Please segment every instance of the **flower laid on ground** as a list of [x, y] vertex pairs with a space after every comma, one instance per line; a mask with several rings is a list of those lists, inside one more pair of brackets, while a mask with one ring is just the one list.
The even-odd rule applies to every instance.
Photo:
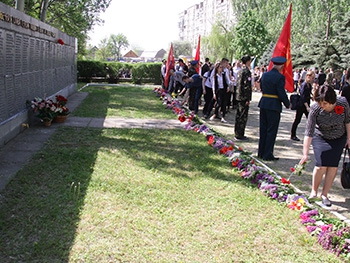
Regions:
[[50, 121], [55, 117], [57, 108], [54, 101], [50, 99], [43, 99], [38, 97], [31, 101], [31, 107], [34, 113], [36, 113], [39, 118], [44, 121]]
[[319, 210], [313, 209], [301, 213], [300, 218], [303, 225], [305, 225], [308, 231], [311, 235], [316, 236], [320, 245], [325, 249], [331, 251], [339, 256], [342, 255], [349, 260], [350, 258], [350, 227], [345, 223], [335, 219], [331, 218], [326, 218]]
[[[176, 114], [181, 122], [187, 122], [184, 128], [205, 135], [208, 144], [220, 154], [227, 157], [230, 164], [237, 171], [243, 179], [250, 180], [251, 183], [256, 185], [264, 194], [291, 209], [300, 212], [300, 217], [308, 232], [316, 236], [320, 245], [325, 249], [335, 253], [339, 256], [350, 259], [350, 227], [339, 219], [335, 218], [328, 218], [311, 205], [306, 197], [303, 195], [295, 193], [295, 189], [290, 186], [290, 180], [285, 178], [281, 178], [271, 172], [264, 167], [257, 164], [254, 160], [250, 153], [235, 145], [232, 140], [227, 140], [201, 122], [199, 118], [192, 112], [181, 106], [180, 102], [169, 95], [161, 88], [155, 88], [154, 92], [163, 99], [163, 103]], [[301, 164], [297, 164], [290, 169], [291, 173], [290, 177], [294, 174], [300, 176], [308, 162]]]
[[287, 205], [290, 209], [295, 210], [304, 210], [308, 208], [306, 207], [310, 207], [310, 205], [307, 199], [303, 196], [298, 195], [293, 198], [293, 196], [290, 196], [290, 200], [287, 199]]

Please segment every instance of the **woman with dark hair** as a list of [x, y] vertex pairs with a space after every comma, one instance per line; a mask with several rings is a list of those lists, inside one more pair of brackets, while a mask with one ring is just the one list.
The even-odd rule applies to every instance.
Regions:
[[212, 121], [219, 115], [219, 109], [221, 109], [222, 113], [222, 115], [221, 122], [226, 123], [225, 116], [226, 110], [225, 101], [227, 90], [227, 85], [225, 80], [225, 76], [223, 74], [224, 67], [223, 67], [222, 63], [216, 63], [215, 66], [214, 70], [214, 74], [211, 75], [212, 79], [211, 80], [212, 86], [213, 98], [216, 102], [215, 110], [214, 114], [210, 117], [211, 122]]
[[315, 78], [315, 73], [312, 71], [308, 71], [306, 75], [306, 77], [305, 81], [301, 84], [299, 89], [300, 97], [301, 102], [299, 106], [296, 110], [296, 113], [294, 121], [292, 125], [291, 132], [291, 139], [295, 141], [300, 141], [300, 140], [296, 135], [297, 128], [301, 121], [303, 114], [307, 119], [310, 110], [310, 106], [312, 90], [312, 84]]
[[336, 175], [339, 163], [344, 147], [350, 147], [350, 114], [349, 105], [344, 97], [337, 97], [336, 93], [333, 88], [327, 85], [323, 85], [316, 88], [313, 98], [316, 103], [311, 105], [306, 128], [303, 146], [303, 156], [299, 164], [304, 164], [308, 159], [310, 145], [312, 144], [315, 158], [315, 166], [313, 170], [312, 187], [311, 193], [309, 198], [313, 198], [317, 197], [318, 189], [323, 179], [323, 175], [325, 175], [323, 187], [321, 195], [322, 203], [327, 206], [331, 206], [331, 202], [328, 198], [328, 193], [332, 185]]
[[350, 104], [350, 68], [348, 68], [345, 75], [345, 78], [343, 86], [342, 85], [341, 96], [342, 96], [346, 98], [349, 104]]

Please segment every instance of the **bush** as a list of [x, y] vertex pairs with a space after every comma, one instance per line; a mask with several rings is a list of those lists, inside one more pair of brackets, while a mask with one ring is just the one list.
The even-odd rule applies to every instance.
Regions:
[[132, 78], [134, 83], [137, 84], [148, 83], [152, 83], [156, 85], [160, 85], [161, 83], [161, 78], [160, 74], [161, 70], [161, 63], [157, 62], [153, 62], [151, 63], [139, 63], [134, 65], [132, 73]]
[[78, 60], [77, 65], [78, 79], [88, 82], [90, 82], [93, 77], [106, 77], [107, 74], [105, 66], [106, 63], [98, 62], [100, 61], [96, 61]]
[[133, 83], [138, 84], [151, 83], [157, 85], [161, 85], [161, 62], [140, 63], [134, 64], [130, 63], [116, 62], [111, 62], [103, 63], [105, 62], [96, 61], [78, 60], [77, 64], [78, 76], [79, 81], [89, 82], [93, 79], [100, 78], [104, 81], [108, 81], [110, 83], [117, 83], [121, 76], [122, 70], [127, 70], [131, 71]]

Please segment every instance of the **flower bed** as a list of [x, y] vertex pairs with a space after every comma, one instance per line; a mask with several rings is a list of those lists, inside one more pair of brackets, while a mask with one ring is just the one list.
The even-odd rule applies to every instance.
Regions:
[[205, 135], [209, 146], [213, 148], [217, 153], [225, 156], [232, 167], [237, 170], [241, 177], [248, 180], [259, 188], [264, 194], [290, 209], [300, 213], [301, 224], [305, 225], [310, 234], [317, 237], [319, 243], [325, 249], [345, 258], [350, 259], [350, 227], [344, 222], [337, 218], [328, 217], [318, 209], [310, 203], [306, 196], [301, 193], [297, 193], [295, 189], [290, 184], [290, 179], [292, 175], [300, 175], [306, 166], [297, 164], [291, 168], [291, 175], [288, 179], [282, 178], [268, 170], [264, 165], [260, 165], [250, 154], [241, 148], [236, 146], [233, 141], [227, 140], [222, 136], [206, 125], [192, 112], [181, 106], [180, 102], [161, 88], [155, 88], [153, 91], [173, 113], [177, 115], [180, 122], [187, 122], [183, 127], [187, 130], [192, 130], [198, 133]]

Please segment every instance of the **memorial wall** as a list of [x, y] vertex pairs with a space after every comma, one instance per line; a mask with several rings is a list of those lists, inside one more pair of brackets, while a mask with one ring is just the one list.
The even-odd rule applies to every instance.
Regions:
[[27, 100], [31, 100], [36, 97], [51, 97], [58, 93], [68, 97], [72, 93], [76, 91], [77, 83], [76, 61], [77, 49], [77, 43], [76, 38], [69, 36], [50, 26], [0, 2], [0, 60], [1, 64], [0, 69], [0, 147], [9, 140], [21, 131], [22, 124], [28, 122], [28, 109], [26, 103]]

